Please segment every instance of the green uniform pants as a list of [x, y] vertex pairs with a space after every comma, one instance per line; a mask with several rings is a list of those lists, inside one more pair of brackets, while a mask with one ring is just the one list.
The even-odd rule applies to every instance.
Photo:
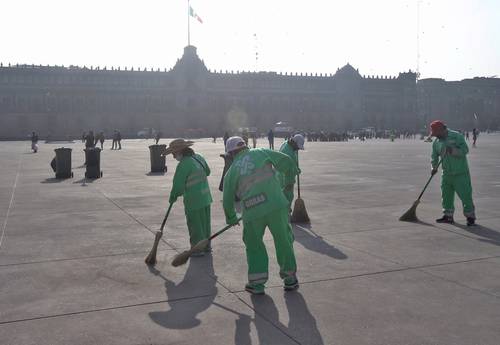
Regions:
[[280, 277], [286, 281], [296, 281], [296, 264], [291, 235], [291, 228], [288, 217], [288, 211], [284, 208], [272, 212], [260, 218], [248, 221], [244, 221], [243, 238], [246, 248], [246, 252], [248, 267], [248, 280], [250, 284], [264, 285], [268, 279], [268, 257], [263, 238], [266, 227], [269, 227], [274, 240], [277, 260], [280, 268]]
[[441, 184], [443, 213], [448, 216], [452, 216], [454, 212], [454, 201], [455, 191], [461, 200], [463, 205], [463, 212], [465, 216], [475, 218], [475, 209], [472, 198], [472, 190], [470, 176], [469, 172], [464, 174], [454, 175], [443, 175], [442, 178]]
[[211, 233], [211, 214], [210, 205], [196, 210], [186, 211], [186, 218], [190, 239], [191, 247], [195, 245], [199, 242], [210, 237]]
[[292, 206], [291, 206], [294, 199], [294, 184], [293, 184], [286, 186], [283, 191], [283, 192], [285, 196], [288, 201], [288, 207], [290, 213], [292, 210]]

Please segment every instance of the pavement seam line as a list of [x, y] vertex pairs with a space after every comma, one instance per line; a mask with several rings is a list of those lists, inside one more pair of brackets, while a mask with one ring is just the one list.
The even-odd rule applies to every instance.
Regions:
[[[474, 262], [479, 261], [485, 261], [491, 259], [500, 258], [500, 256], [492, 256], [490, 257], [486, 257], [460, 261], [444, 263], [428, 265], [424, 266], [410, 266], [381, 271], [363, 273], [355, 275], [343, 276], [338, 277], [321, 279], [306, 281], [301, 281], [300, 284], [303, 285], [312, 284], [320, 282], [324, 282], [356, 278], [368, 276], [378, 275], [390, 273], [413, 270], [418, 270], [435, 267], [457, 264], [464, 263]], [[234, 290], [230, 292], [235, 294], [243, 292], [246, 290]], [[280, 288], [280, 285], [271, 285], [266, 288]]]
[[[0, 267], [5, 267], [23, 265], [40, 264], [57, 262], [77, 260], [83, 260], [103, 258], [109, 257], [120, 256], [130, 255], [145, 254], [149, 253], [149, 251], [138, 251], [136, 252], [131, 252], [119, 253], [109, 254], [90, 256], [67, 258], [51, 259], [38, 261], [22, 262], [16, 263], [0, 264]], [[159, 253], [163, 250], [158, 250]], [[166, 249], [169, 250], [171, 249]]]
[[[139, 220], [127, 211], [111, 198], [106, 195], [101, 189], [97, 187], [92, 187], [94, 188], [100, 193], [109, 201], [113, 204], [132, 219], [140, 225], [147, 229], [149, 231], [154, 234], [156, 234], [156, 232], [152, 230], [146, 225]], [[162, 238], [161, 241], [162, 241], [168, 246], [172, 249], [177, 251], [178, 252], [169, 242]]]
[[256, 315], [258, 315], [271, 325], [281, 333], [283, 334], [292, 341], [297, 344], [301, 345], [301, 343], [293, 337], [279, 327], [266, 317], [266, 316], [259, 312], [244, 300], [237, 295], [237, 293], [233, 293], [233, 295], [245, 305], [249, 307], [252, 311], [253, 310]]
[[23, 155], [20, 155], [18, 166], [14, 183], [12, 190], [11, 198], [9, 204], [6, 214], [2, 229], [2, 233], [0, 237], [0, 250], [1, 250], [5, 234], [9, 216], [11, 211], [14, 199], [15, 192], [17, 185], [18, 180], [20, 173], [21, 166], [22, 160]]
[[296, 343], [300, 345], [301, 343], [299, 342], [290, 335], [281, 329], [276, 325], [261, 314], [258, 312], [236, 294], [243, 291], [233, 291], [228, 287], [218, 280], [218, 276], [214, 277], [215, 281], [225, 289], [226, 289], [228, 293], [234, 296], [234, 297], [245, 305], [256, 314], [260, 316], [266, 321], [273, 327], [277, 329], [280, 333], [282, 333]]
[[459, 286], [479, 293], [484, 295], [498, 299], [500, 299], [500, 296], [490, 293], [487, 291], [479, 289], [457, 281], [433, 274], [432, 273], [425, 270], [426, 269], [420, 269], [419, 267], [418, 271], [433, 277]]
[[0, 321], [0, 326], [2, 325], [14, 323], [31, 321], [62, 317], [67, 316], [78, 315], [83, 314], [87, 314], [95, 312], [109, 311], [130, 308], [139, 307], [149, 305], [159, 304], [163, 303], [176, 302], [186, 300], [191, 300], [201, 298], [205, 298], [219, 295], [217, 294], [208, 294], [206, 295], [202, 295], [189, 297], [185, 297], [169, 300], [170, 299], [156, 301], [117, 306], [104, 308], [100, 308], [71, 312], [49, 315], [42, 316], [29, 318], [19, 319], [14, 320]]

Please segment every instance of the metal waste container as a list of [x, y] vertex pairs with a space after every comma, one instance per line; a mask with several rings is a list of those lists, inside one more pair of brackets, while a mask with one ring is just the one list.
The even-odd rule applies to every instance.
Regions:
[[165, 164], [165, 156], [162, 154], [164, 153], [166, 149], [166, 145], [162, 144], [158, 145], [150, 145], [149, 148], [150, 152], [151, 172], [166, 172], [167, 168]]
[[86, 168], [85, 177], [94, 179], [97, 178], [102, 177], [103, 175], [102, 171], [100, 169], [100, 154], [101, 150], [102, 149], [98, 148], [93, 147], [95, 148], [87, 148], [83, 151], [85, 151], [86, 161]]
[[73, 177], [72, 168], [72, 160], [71, 162], [72, 148], [67, 148], [62, 147], [54, 150], [56, 154], [55, 161], [55, 174], [56, 178], [69, 178]]

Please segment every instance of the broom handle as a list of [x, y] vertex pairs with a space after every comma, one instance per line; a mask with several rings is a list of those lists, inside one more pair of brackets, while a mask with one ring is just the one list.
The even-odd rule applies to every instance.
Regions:
[[163, 235], [164, 225], [165, 227], [165, 225], [170, 212], [173, 205], [173, 203], [170, 203], [169, 207], [165, 216], [161, 225], [161, 226], [160, 230]]
[[[300, 192], [300, 183], [299, 174], [297, 174], [297, 181], [298, 195], [298, 199], [301, 199]], [[298, 150], [297, 152], [297, 168], [299, 168], [299, 163], [298, 158], [299, 158], [298, 154]]]
[[[424, 193], [427, 187], [431, 181], [433, 177], [436, 174], [434, 174], [430, 176], [427, 182], [419, 196], [417, 200], [419, 201]], [[440, 161], [439, 160], [437, 167], [436, 165], [436, 170], [438, 169], [441, 164], [443, 160], [442, 157]]]
[[242, 217], [238, 218], [236, 223], [227, 225], [223, 228], [209, 237], [208, 239], [209, 241], [218, 236], [230, 228], [236, 225], [240, 222], [242, 218], [240, 218]]

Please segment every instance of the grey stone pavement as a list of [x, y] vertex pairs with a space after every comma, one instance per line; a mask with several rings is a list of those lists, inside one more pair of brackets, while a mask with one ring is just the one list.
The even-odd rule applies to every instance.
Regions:
[[[461, 212], [456, 213], [456, 225], [436, 225], [433, 220], [440, 216], [439, 176], [432, 182], [417, 211], [422, 222], [418, 224], [398, 222], [398, 217], [411, 206], [429, 175], [430, 144], [417, 140], [375, 141], [339, 143], [306, 143], [307, 151], [301, 152], [302, 194], [312, 222], [310, 226], [294, 226], [300, 285], [298, 292], [284, 293], [279, 278], [272, 239], [267, 233], [266, 242], [270, 257], [270, 278], [265, 296], [253, 297], [242, 290], [246, 281], [246, 263], [240, 228], [232, 228], [213, 242], [213, 256], [192, 259], [184, 266], [175, 268], [170, 265], [173, 256], [188, 247], [187, 230], [181, 201], [174, 206], [160, 245], [156, 269], [148, 269], [143, 260], [150, 249], [167, 207], [175, 160], [168, 158], [169, 172], [150, 176], [148, 147], [153, 141], [125, 140], [122, 151], [105, 150], [102, 154], [103, 179], [84, 181], [82, 142], [41, 144], [38, 154], [30, 153], [28, 142], [0, 142], [0, 344], [361, 344], [456, 344], [493, 345], [500, 343], [500, 134], [483, 134], [469, 156], [479, 227], [467, 228]], [[224, 146], [206, 139], [197, 141], [193, 148], [207, 157], [213, 173], [209, 178], [214, 198], [212, 210], [213, 232], [224, 225], [220, 193], [217, 189], [223, 164], [219, 156]], [[56, 147], [73, 147], [73, 179], [55, 180], [49, 164]]]

